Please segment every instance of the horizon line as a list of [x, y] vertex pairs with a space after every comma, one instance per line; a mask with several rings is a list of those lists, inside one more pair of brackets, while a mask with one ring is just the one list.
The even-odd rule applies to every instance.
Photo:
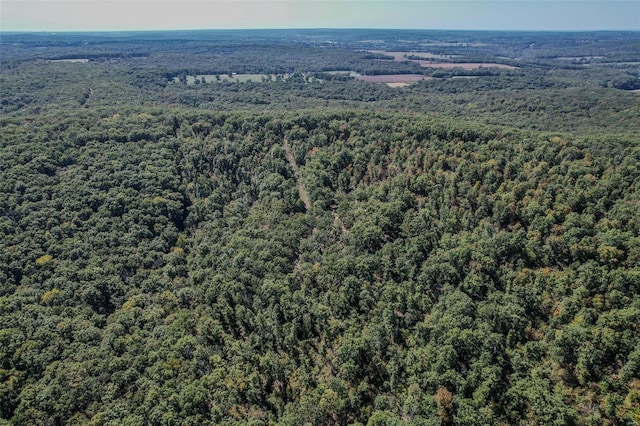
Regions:
[[85, 33], [124, 33], [129, 32], [142, 33], [165, 32], [192, 32], [215, 31], [291, 31], [295, 30], [308, 31], [405, 31], [462, 32], [526, 32], [549, 33], [577, 33], [600, 32], [619, 32], [640, 33], [640, 29], [478, 29], [442, 28], [403, 28], [381, 27], [255, 27], [245, 28], [235, 27], [233, 28], [160, 28], [156, 29], [148, 28], [110, 29], [45, 29], [39, 30], [26, 29], [6, 30], [0, 29], [0, 34], [18, 33], [23, 34], [53, 34], [62, 33], [66, 34]]

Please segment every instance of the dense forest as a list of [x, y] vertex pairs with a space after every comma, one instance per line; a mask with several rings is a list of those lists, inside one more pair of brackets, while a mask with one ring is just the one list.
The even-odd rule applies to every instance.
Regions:
[[[640, 425], [640, 107], [640, 38], [638, 33], [520, 33], [353, 30], [276, 30], [124, 33], [1, 34], [0, 87], [0, 425]], [[422, 75], [424, 80], [398, 85], [358, 80], [360, 76]]]

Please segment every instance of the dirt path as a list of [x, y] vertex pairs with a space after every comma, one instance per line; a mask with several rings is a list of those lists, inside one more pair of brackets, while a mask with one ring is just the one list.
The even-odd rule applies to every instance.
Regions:
[[[302, 177], [300, 175], [298, 166], [287, 140], [284, 140], [283, 145], [285, 151], [285, 155], [287, 159], [289, 164], [293, 171], [295, 176], [300, 197], [304, 204], [306, 209], [308, 210], [312, 207], [305, 187], [302, 181]], [[337, 214], [338, 213], [333, 210], [332, 215], [334, 219], [334, 224], [340, 227], [343, 234], [347, 233], [348, 231], [344, 224]], [[318, 230], [314, 228], [314, 233]]]
[[[298, 166], [287, 140], [283, 140], [283, 147], [285, 151], [285, 156], [290, 166], [293, 171], [299, 193], [299, 197], [303, 202], [307, 211], [312, 207], [305, 187], [300, 174]], [[339, 226], [343, 234], [347, 233], [348, 231], [336, 212], [333, 210], [332, 215], [334, 219], [334, 225]], [[294, 270], [299, 272], [302, 268], [302, 264], [301, 257], [304, 251], [301, 251], [298, 258], [294, 264]], [[311, 239], [318, 232], [318, 228], [314, 227], [312, 230]]]
[[303, 202], [307, 210], [311, 209], [311, 204], [305, 187], [304, 186], [301, 175], [300, 177], [298, 166], [289, 145], [287, 140], [285, 138], [283, 145], [285, 151], [285, 155], [294, 173], [296, 180], [300, 198]]
[[344, 224], [338, 215], [334, 210], [332, 213], [332, 215], [334, 219], [334, 225], [339, 226], [343, 234], [346, 234], [348, 231]]

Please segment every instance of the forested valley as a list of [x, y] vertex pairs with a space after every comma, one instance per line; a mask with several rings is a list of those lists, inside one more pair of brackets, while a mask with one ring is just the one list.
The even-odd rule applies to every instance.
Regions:
[[[637, 33], [519, 33], [350, 30], [148, 32], [144, 33], [2, 34], [0, 83], [0, 425], [640, 425], [640, 99], [640, 39]], [[389, 84], [361, 80], [362, 76], [402, 77], [417, 74], [425, 79]]]

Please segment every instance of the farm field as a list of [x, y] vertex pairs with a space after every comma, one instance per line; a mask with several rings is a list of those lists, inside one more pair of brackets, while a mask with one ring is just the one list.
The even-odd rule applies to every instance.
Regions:
[[414, 61], [418, 63], [423, 67], [435, 68], [442, 69], [452, 69], [459, 68], [467, 70], [475, 70], [483, 68], [513, 69], [517, 69], [517, 67], [503, 64], [495, 63], [453, 63], [435, 62], [419, 60], [420, 61]]
[[384, 83], [392, 87], [403, 87], [411, 83], [432, 79], [433, 78], [424, 75], [418, 74], [401, 74], [379, 75], [360, 75], [359, 74], [355, 75], [355, 80], [377, 83]]
[[[400, 52], [387, 51], [377, 50], [371, 50], [371, 53], [374, 53], [387, 56], [392, 56], [394, 61], [400, 62], [405, 61], [409, 61], [413, 59], [408, 59], [409, 56], [417, 56], [426, 58], [431, 59], [448, 59], [456, 57], [459, 57], [459, 55], [449, 55], [435, 54], [428, 52], [418, 52], [414, 51]], [[380, 60], [388, 60], [386, 59], [377, 59]]]
[[50, 62], [55, 63], [88, 63], [90, 59], [86, 58], [75, 58], [73, 59], [56, 59], [50, 60]]
[[[383, 55], [392, 56], [394, 62], [401, 62], [408, 61], [416, 63], [424, 67], [439, 68], [459, 68], [469, 70], [484, 68], [515, 69], [518, 67], [497, 63], [457, 62], [437, 62], [436, 59], [451, 59], [459, 57], [461, 55], [447, 55], [435, 54], [427, 52], [417, 52], [413, 51], [405, 52], [390, 52], [378, 50], [373, 50], [372, 53]], [[430, 59], [410, 59], [411, 56], [428, 58]], [[385, 59], [376, 59], [378, 60], [385, 61]]]

